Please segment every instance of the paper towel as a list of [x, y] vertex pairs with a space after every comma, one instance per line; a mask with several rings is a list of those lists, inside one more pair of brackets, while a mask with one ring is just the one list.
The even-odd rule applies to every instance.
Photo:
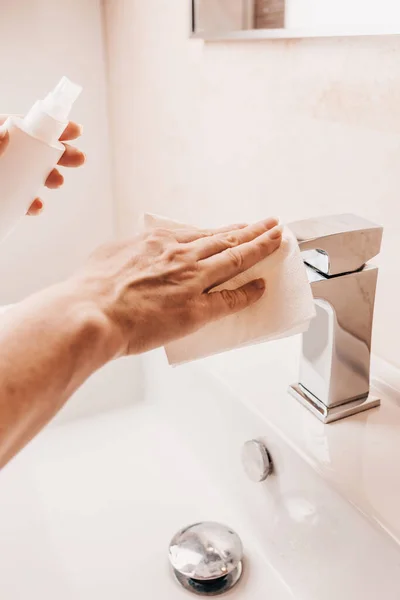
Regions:
[[[257, 303], [238, 313], [225, 317], [218, 321], [211, 323], [194, 333], [168, 344], [165, 348], [169, 363], [173, 365], [191, 361], [235, 348], [294, 335], [306, 331], [311, 320], [315, 315], [314, 301], [297, 241], [291, 231], [286, 226], [283, 231], [282, 243], [279, 249], [258, 264], [213, 290], [234, 289], [254, 279], [263, 278], [267, 284], [264, 295]], [[160, 227], [172, 229], [193, 229], [195, 227], [154, 215], [146, 214], [143, 220], [145, 229]]]

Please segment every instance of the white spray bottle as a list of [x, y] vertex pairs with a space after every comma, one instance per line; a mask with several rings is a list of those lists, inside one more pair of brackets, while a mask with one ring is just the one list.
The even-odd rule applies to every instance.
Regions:
[[0, 242], [10, 233], [21, 217], [25, 215], [31, 204], [37, 196], [40, 189], [64, 152], [65, 148], [58, 140], [68, 123], [69, 114], [73, 104], [81, 92], [82, 88], [63, 77], [54, 90], [47, 95], [45, 99], [36, 102], [24, 118], [9, 117], [4, 125], [9, 134], [9, 143], [4, 154], [0, 158]]

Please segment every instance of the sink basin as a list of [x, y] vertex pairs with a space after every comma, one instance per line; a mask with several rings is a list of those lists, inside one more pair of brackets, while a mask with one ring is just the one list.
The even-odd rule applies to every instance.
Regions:
[[[186, 524], [207, 520], [229, 524], [241, 537], [245, 552], [244, 576], [236, 588], [226, 595], [235, 600], [292, 600], [355, 600], [398, 599], [400, 586], [400, 550], [393, 538], [367, 518], [319, 474], [274, 425], [244, 404], [212, 375], [193, 367], [169, 369], [161, 352], [144, 357], [145, 393], [131, 406], [48, 428], [3, 470], [0, 480], [0, 596], [9, 600], [36, 598], [43, 600], [126, 600], [175, 600], [188, 598], [192, 595], [178, 586], [168, 564], [168, 544], [174, 533]], [[255, 437], [265, 442], [274, 463], [273, 473], [262, 483], [253, 483], [245, 475], [240, 458], [243, 443]]]

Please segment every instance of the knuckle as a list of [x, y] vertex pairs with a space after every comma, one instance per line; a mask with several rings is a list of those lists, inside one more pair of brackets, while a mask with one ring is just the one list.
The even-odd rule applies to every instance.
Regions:
[[230, 311], [234, 311], [238, 307], [240, 300], [240, 295], [236, 292], [238, 291], [226, 290], [222, 290], [221, 294], [224, 301]]
[[242, 252], [237, 248], [235, 250], [231, 249], [227, 250], [229, 260], [235, 268], [240, 269], [242, 268], [244, 264], [244, 260]]
[[250, 295], [247, 287], [244, 287], [237, 290], [236, 291], [237, 297], [237, 301], [238, 305], [242, 308], [246, 307], [250, 302]]
[[153, 229], [148, 232], [145, 233], [144, 236], [145, 241], [155, 241], [160, 242], [163, 237], [164, 237], [162, 233], [159, 232], [162, 230], [157, 229]]
[[158, 253], [162, 254], [165, 248], [170, 244], [171, 240], [171, 236], [169, 230], [161, 228], [155, 228], [150, 231], [144, 235], [144, 241], [146, 249], [150, 252], [154, 253]]
[[223, 236], [223, 243], [224, 243], [226, 247], [231, 248], [235, 247], [239, 245], [239, 241], [238, 236], [231, 232]]
[[197, 262], [193, 257], [190, 252], [178, 246], [165, 249], [161, 256], [161, 265], [166, 277], [178, 282], [188, 285], [197, 282], [201, 279], [199, 271], [199, 266]]
[[264, 256], [269, 254], [270, 252], [271, 254], [272, 247], [273, 245], [270, 239], [266, 238], [267, 239], [261, 239], [259, 242], [258, 246], [259, 250]]
[[164, 258], [167, 263], [188, 263], [188, 254], [185, 248], [179, 245], [173, 245], [165, 250], [164, 254]]
[[157, 244], [160, 248], [161, 247], [170, 241], [171, 237], [169, 230], [162, 228], [158, 227], [151, 230], [145, 234], [144, 238], [146, 242], [154, 246]]
[[148, 252], [152, 253], [156, 253], [159, 252], [162, 247], [162, 244], [161, 239], [153, 235], [149, 235], [145, 240], [145, 248]]
[[195, 229], [190, 231], [190, 233], [193, 233], [199, 239], [211, 236], [212, 235], [212, 231], [211, 230], [201, 229]]

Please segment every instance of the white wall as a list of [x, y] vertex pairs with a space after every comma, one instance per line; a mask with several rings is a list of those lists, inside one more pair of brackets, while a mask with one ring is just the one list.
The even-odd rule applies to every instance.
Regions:
[[113, 235], [114, 212], [111, 197], [111, 184], [103, 32], [99, 0], [12, 0], [0, 0], [0, 112], [24, 113], [36, 99], [43, 97], [64, 74], [84, 86], [84, 90], [73, 110], [72, 117], [84, 125], [84, 135], [78, 143], [87, 154], [87, 164], [83, 169], [63, 171], [66, 181], [62, 190], [42, 193], [47, 206], [40, 218], [27, 218], [0, 248], [0, 303], [16, 301], [28, 293], [67, 276], [87, 255], [99, 243]]
[[[26, 218], [0, 249], [0, 304], [15, 302], [32, 292], [68, 276], [96, 246], [114, 235], [114, 207], [112, 199], [111, 166], [108, 127], [105, 53], [101, 4], [98, 0], [0, 0], [0, 112], [24, 113], [34, 101], [48, 92], [64, 74], [83, 85], [84, 90], [74, 109], [72, 117], [84, 126], [84, 135], [78, 143], [87, 154], [87, 165], [82, 169], [65, 171], [66, 182], [62, 190], [42, 193], [46, 206], [44, 213], [38, 218]], [[138, 363], [133, 359], [112, 363], [104, 370], [94, 375], [69, 403], [60, 418], [65, 419], [125, 404], [140, 395], [140, 376]]]
[[105, 0], [109, 48], [113, 142], [115, 153], [115, 185], [120, 233], [129, 234], [143, 208], [197, 223], [219, 223], [256, 219], [274, 213], [286, 220], [338, 212], [355, 212], [385, 225], [385, 240], [380, 262], [381, 267], [375, 325], [374, 348], [378, 354], [400, 366], [400, 320], [398, 316], [400, 265], [400, 202], [400, 37], [276, 41], [251, 43], [202, 44], [188, 39], [189, 4], [187, 0], [162, 1], [156, 0]]
[[286, 0], [285, 11], [286, 28], [305, 28], [309, 29], [337, 26], [345, 28], [351, 26], [360, 28], [364, 27], [389, 29], [397, 24], [400, 32], [400, 6], [398, 0], [351, 0]]

